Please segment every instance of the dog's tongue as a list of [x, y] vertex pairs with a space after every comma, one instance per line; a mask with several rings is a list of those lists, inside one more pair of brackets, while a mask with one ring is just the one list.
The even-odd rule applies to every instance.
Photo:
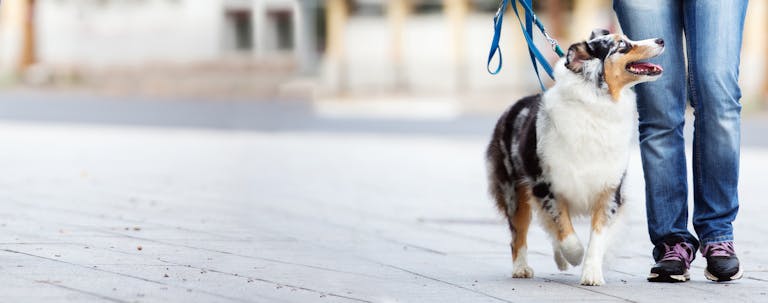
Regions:
[[664, 70], [661, 66], [647, 62], [635, 62], [630, 64], [633, 69], [641, 70], [645, 71], [654, 72], [660, 72]]

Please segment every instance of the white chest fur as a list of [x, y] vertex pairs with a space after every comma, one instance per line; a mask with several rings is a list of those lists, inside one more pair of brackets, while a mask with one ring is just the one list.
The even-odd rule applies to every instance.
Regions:
[[636, 137], [637, 117], [635, 98], [634, 93], [628, 90], [623, 93], [621, 98], [617, 103], [594, 88], [578, 86], [557, 85], [544, 94], [537, 122], [537, 151], [540, 158], [544, 177], [552, 182], [552, 190], [557, 194], [567, 198], [572, 214], [587, 214], [598, 197], [603, 191], [616, 188], [626, 170], [631, 146]]

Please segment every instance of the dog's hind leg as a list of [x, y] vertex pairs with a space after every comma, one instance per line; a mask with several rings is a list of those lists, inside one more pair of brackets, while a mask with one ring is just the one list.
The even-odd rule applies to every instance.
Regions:
[[530, 188], [523, 185], [519, 177], [515, 175], [515, 171], [508, 151], [506, 142], [501, 137], [505, 124], [500, 123], [495, 132], [487, 151], [489, 189], [498, 209], [506, 217], [511, 236], [510, 246], [512, 254], [513, 266], [513, 278], [533, 278], [533, 270], [527, 265], [527, 234], [531, 219]]
[[529, 278], [533, 277], [533, 269], [527, 264], [527, 236], [532, 217], [530, 190], [527, 186], [522, 185], [515, 188], [517, 207], [513, 213], [508, 216], [509, 225], [513, 235], [510, 245], [512, 253], [513, 263], [513, 278]]
[[580, 264], [582, 260], [584, 252], [583, 246], [576, 235], [572, 224], [567, 201], [561, 197], [556, 198], [555, 194], [551, 192], [549, 184], [545, 182], [539, 182], [533, 187], [532, 194], [539, 200], [541, 208], [539, 214], [546, 230], [553, 237], [554, 241], [553, 245], [555, 261], [558, 265], [558, 269], [563, 270], [567, 269], [567, 265], [564, 260], [575, 266]]
[[619, 216], [620, 209], [623, 204], [623, 198], [621, 194], [621, 185], [616, 189], [607, 189], [600, 195], [592, 213], [590, 240], [584, 262], [584, 266], [582, 270], [581, 283], [583, 285], [597, 286], [605, 284], [603, 273], [603, 262], [605, 253], [612, 230]]
[[[512, 254], [513, 268], [513, 277], [518, 278], [529, 278], [533, 277], [533, 270], [527, 263], [527, 234], [531, 219], [531, 214], [530, 195], [528, 189], [523, 186], [516, 187], [512, 184], [506, 181], [510, 178], [494, 178], [492, 173], [490, 180], [490, 190], [498, 208], [504, 215], [507, 221], [511, 236], [510, 246]], [[498, 168], [491, 163], [491, 168]]]

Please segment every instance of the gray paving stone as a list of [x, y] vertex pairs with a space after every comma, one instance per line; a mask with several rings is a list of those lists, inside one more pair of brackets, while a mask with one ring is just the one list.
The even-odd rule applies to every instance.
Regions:
[[[449, 136], [304, 132], [270, 132], [64, 124], [34, 124], [4, 122], [0, 124], [0, 166], [4, 173], [0, 175], [0, 294], [1, 302], [532, 302], [657, 302], [662, 298], [678, 302], [768, 302], [768, 247], [764, 242], [768, 226], [762, 223], [768, 209], [762, 201], [765, 191], [763, 175], [768, 167], [768, 150], [748, 146], [743, 150], [741, 191], [743, 204], [737, 226], [737, 246], [746, 269], [745, 279], [735, 283], [715, 284], [703, 280], [703, 259], [694, 261], [692, 282], [674, 285], [646, 283], [645, 275], [651, 262], [644, 217], [642, 176], [636, 153], [630, 168], [630, 201], [626, 216], [627, 222], [608, 262], [606, 287], [578, 286], [580, 268], [557, 272], [545, 234], [538, 228], [531, 230], [530, 258], [537, 277], [527, 280], [512, 279], [507, 232], [486, 193], [483, 154], [485, 136]], [[585, 219], [576, 226], [583, 241], [587, 240]]]

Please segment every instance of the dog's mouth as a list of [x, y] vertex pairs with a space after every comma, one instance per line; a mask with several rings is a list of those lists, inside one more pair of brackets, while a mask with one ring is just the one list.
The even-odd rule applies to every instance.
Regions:
[[626, 65], [626, 70], [631, 73], [637, 75], [650, 76], [654, 76], [659, 75], [663, 72], [663, 68], [659, 65], [654, 64], [647, 62], [632, 62]]

